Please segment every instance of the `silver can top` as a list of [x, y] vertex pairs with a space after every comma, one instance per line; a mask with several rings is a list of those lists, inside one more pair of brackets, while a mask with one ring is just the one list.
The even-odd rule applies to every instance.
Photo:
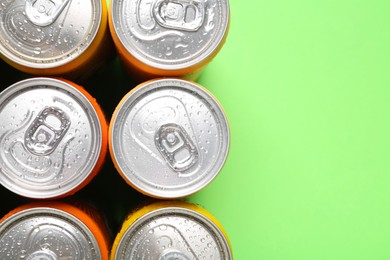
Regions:
[[166, 70], [177, 70], [191, 67], [200, 63], [206, 59], [217, 50], [220, 45], [227, 34], [229, 22], [229, 4], [227, 0], [112, 0], [112, 20], [115, 32], [122, 44], [130, 54], [143, 63], [155, 68]]
[[41, 69], [54, 68], [68, 63], [81, 55], [87, 49], [94, 39], [99, 29], [102, 15], [102, 4], [101, 0], [85, 0], [81, 1], [69, 0], [16, 0], [12, 1], [6, 0], [0, 0], [0, 53], [12, 61], [23, 66]]
[[119, 171], [126, 180], [140, 191], [151, 196], [161, 198], [174, 198], [183, 197], [195, 193], [204, 187], [215, 178], [223, 166], [228, 154], [230, 142], [230, 135], [228, 123], [222, 108], [213, 96], [206, 90], [193, 82], [177, 79], [161, 79], [150, 81], [126, 95], [114, 113], [110, 128], [111, 153]]
[[9, 217], [0, 224], [0, 259], [15, 259], [38, 260], [52, 260], [69, 259], [78, 260], [89, 259], [94, 260], [102, 258], [96, 238], [83, 222], [66, 212], [57, 209], [42, 207], [38, 207], [21, 211]]
[[169, 207], [153, 211], [143, 216], [131, 225], [125, 233], [119, 242], [116, 252], [112, 252], [115, 260], [136, 259], [141, 259], [150, 260], [154, 259], [163, 260], [176, 259], [181, 260], [204, 259], [212, 259], [227, 260], [232, 259], [232, 254], [226, 238], [218, 227], [209, 219], [195, 211], [184, 208], [176, 207]]
[[20, 195], [32, 198], [49, 198], [58, 197], [70, 192], [80, 185], [89, 175], [94, 168], [98, 160], [102, 146], [102, 127], [95, 109], [86, 97], [81, 92], [64, 81], [46, 78], [34, 78], [18, 82], [0, 93], [0, 182], [3, 186]]

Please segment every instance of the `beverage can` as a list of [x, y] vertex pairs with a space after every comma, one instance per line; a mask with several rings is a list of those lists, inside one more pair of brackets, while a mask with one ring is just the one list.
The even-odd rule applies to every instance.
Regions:
[[108, 258], [110, 243], [107, 228], [104, 223], [96, 217], [98, 214], [90, 215], [91, 210], [87, 211], [68, 203], [51, 201], [53, 202], [47, 202], [31, 203], [19, 207], [9, 213], [0, 220], [0, 259], [7, 259], [49, 260], [68, 259], [86, 259], [95, 260], [99, 259], [104, 260]]
[[202, 208], [196, 205], [184, 202], [172, 201], [166, 202], [164, 201], [151, 204], [132, 213], [126, 218], [120, 231], [114, 241], [110, 256], [110, 260], [141, 259], [149, 260], [156, 259], [164, 260], [173, 259], [178, 259], [182, 260], [197, 259], [229, 260], [233, 258], [231, 246], [227, 235], [220, 223], [208, 212]]
[[16, 0], [12, 1], [0, 0], [0, 54], [5, 61], [16, 68], [27, 73], [41, 75], [65, 75], [69, 78], [85, 77], [97, 64], [101, 64], [105, 57], [109, 57], [109, 50], [112, 46], [107, 19], [107, 6], [105, 0], [85, 0], [81, 1], [69, 0], [58, 0], [54, 1], [42, 0]]
[[147, 195], [158, 198], [176, 198], [188, 196], [202, 189], [217, 176], [224, 164], [228, 154], [230, 143], [230, 132], [226, 116], [221, 106], [214, 96], [207, 90], [194, 82], [171, 78], [152, 80], [141, 84], [124, 96], [115, 110], [110, 123], [109, 134], [109, 147], [112, 159], [117, 170], [127, 183], [139, 191]]
[[63, 197], [74, 193], [86, 185], [98, 172], [103, 163], [107, 150], [107, 125], [104, 115], [96, 101], [90, 94], [81, 87], [69, 81], [49, 78], [32, 78], [15, 83], [0, 93], [0, 182], [3, 186], [17, 194], [30, 198], [43, 199]]
[[202, 70], [217, 54], [224, 44], [228, 33], [230, 17], [229, 4], [228, 0], [191, 0], [112, 0], [109, 9], [109, 20], [110, 30], [116, 47], [124, 65], [131, 71], [133, 76], [144, 80], [159, 77], [182, 77], [187, 79], [196, 80]]

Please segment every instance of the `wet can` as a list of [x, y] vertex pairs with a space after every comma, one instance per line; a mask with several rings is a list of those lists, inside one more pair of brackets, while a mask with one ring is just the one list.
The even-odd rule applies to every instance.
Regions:
[[82, 208], [63, 202], [43, 202], [39, 203], [32, 203], [25, 205], [19, 207], [7, 214], [0, 222], [0, 259], [52, 260], [63, 259], [84, 260], [88, 259], [93, 260], [104, 260], [108, 258], [110, 243], [107, 228], [104, 221], [96, 211], [89, 209]]
[[196, 80], [203, 68], [215, 57], [222, 47], [228, 34], [230, 15], [229, 4], [228, 0], [147, 0], [112, 0], [109, 9], [109, 21], [110, 29], [115, 45], [124, 64], [134, 77], [144, 80], [159, 77], [180, 77], [192, 80]]
[[62, 75], [72, 79], [83, 78], [110, 56], [110, 51], [113, 47], [108, 27], [107, 12], [107, 6], [105, 0], [85, 0], [81, 1], [69, 0], [57, 0], [53, 1], [43, 0], [0, 0], [0, 54], [5, 61], [21, 71], [42, 76], [47, 75]]
[[180, 79], [157, 79], [142, 83], [125, 95], [116, 108], [111, 119], [109, 130], [109, 148], [112, 159], [117, 170], [127, 183], [140, 192], [151, 197], [170, 199], [188, 196], [200, 190], [208, 184], [218, 175], [224, 164], [228, 154], [230, 143], [230, 132], [226, 116], [221, 106], [208, 90], [193, 82]]
[[196, 205], [188, 203], [173, 201], [167, 202], [158, 202], [139, 209], [129, 215], [124, 222], [120, 231], [114, 241], [110, 256], [110, 260], [141, 259], [149, 260], [156, 259], [164, 260], [173, 259], [187, 260], [192, 259], [202, 259], [225, 260], [233, 259], [231, 246], [227, 235], [220, 223], [208, 212], [202, 208]]
[[98, 172], [104, 161], [107, 150], [107, 124], [102, 111], [94, 98], [81, 87], [69, 81], [49, 78], [32, 78], [15, 83], [0, 93], [0, 183], [8, 189], [21, 196], [38, 199], [44, 199], [64, 197], [72, 194], [84, 187]]

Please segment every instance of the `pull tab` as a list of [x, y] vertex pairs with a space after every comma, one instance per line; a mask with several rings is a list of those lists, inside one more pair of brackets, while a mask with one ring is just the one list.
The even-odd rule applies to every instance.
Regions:
[[203, 2], [198, 0], [157, 0], [154, 5], [153, 12], [157, 22], [163, 27], [172, 29], [188, 31], [196, 31], [202, 26], [205, 15], [205, 8]]
[[34, 252], [30, 255], [28, 256], [27, 260], [57, 260], [59, 259], [56, 254], [51, 251], [44, 249], [46, 250], [42, 250]]
[[58, 108], [52, 107], [47, 107], [42, 110], [34, 120], [30, 126], [27, 130], [25, 136], [25, 144], [27, 148], [31, 153], [39, 155], [47, 155], [53, 152], [65, 135], [70, 125], [70, 120], [68, 116], [65, 112]]
[[172, 123], [161, 126], [155, 135], [155, 143], [157, 148], [160, 152], [171, 168], [176, 171], [184, 171], [188, 169], [196, 163], [198, 159], [198, 152], [194, 144], [185, 130], [180, 126]]
[[26, 0], [25, 10], [28, 18], [32, 23], [38, 26], [47, 26], [51, 24], [56, 20], [70, 0]]
[[173, 250], [162, 254], [159, 258], [159, 260], [173, 260], [171, 259], [178, 260], [190, 260], [184, 253], [174, 250]]

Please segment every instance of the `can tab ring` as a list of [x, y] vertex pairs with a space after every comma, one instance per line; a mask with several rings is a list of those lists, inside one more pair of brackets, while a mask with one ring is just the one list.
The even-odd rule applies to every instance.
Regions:
[[52, 107], [46, 107], [41, 111], [31, 124], [27, 130], [25, 134], [25, 144], [27, 148], [31, 153], [39, 155], [47, 155], [53, 152], [65, 135], [70, 125], [70, 118], [65, 112], [58, 108]]
[[163, 253], [159, 258], [159, 260], [191, 260], [186, 255], [181, 252], [174, 250]]
[[193, 32], [198, 30], [202, 25], [204, 20], [205, 14], [205, 8], [203, 2], [198, 0], [157, 0], [154, 5], [153, 12], [154, 16], [156, 20], [159, 25], [166, 28], [187, 31]]
[[181, 172], [186, 170], [193, 166], [198, 160], [199, 155], [195, 145], [190, 138], [187, 132], [180, 126], [174, 123], [170, 123], [161, 126], [158, 130], [155, 135], [155, 144], [157, 148], [168, 164], [173, 170], [177, 172]]
[[42, 27], [47, 26], [53, 23], [59, 16], [62, 12], [65, 7], [71, 0], [26, 0], [25, 9], [26, 14], [29, 20], [34, 24]]
[[56, 254], [49, 250], [45, 249], [44, 250], [40, 250], [33, 253], [27, 257], [27, 260], [57, 260], [59, 259]]

